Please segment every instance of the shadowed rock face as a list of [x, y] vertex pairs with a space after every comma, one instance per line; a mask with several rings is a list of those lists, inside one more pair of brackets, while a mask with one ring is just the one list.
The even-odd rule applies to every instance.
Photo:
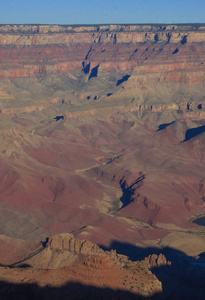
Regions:
[[[199, 254], [204, 246], [203, 228], [188, 222], [195, 215], [203, 215], [205, 211], [204, 165], [205, 149], [204, 134], [205, 116], [204, 98], [205, 92], [204, 78], [205, 42], [205, 27], [201, 25], [131, 26], [112, 25], [84, 27], [12, 25], [1, 25], [0, 30], [0, 126], [1, 149], [0, 156], [0, 226], [3, 234], [32, 241], [40, 241], [49, 236], [64, 232], [69, 232], [79, 239], [88, 240], [109, 248], [113, 240], [146, 246], [151, 243], [158, 245], [171, 244], [193, 255]], [[72, 244], [72, 238], [60, 247], [77, 247], [77, 252], [86, 251], [91, 245]], [[188, 237], [183, 245], [177, 237], [178, 231]]]

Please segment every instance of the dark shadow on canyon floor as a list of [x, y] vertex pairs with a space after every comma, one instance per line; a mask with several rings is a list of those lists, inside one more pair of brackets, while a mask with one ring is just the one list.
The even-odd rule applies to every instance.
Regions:
[[122, 78], [117, 81], [116, 86], [117, 86], [126, 81], [129, 79], [130, 75], [126, 74], [126, 75], [122, 77]]
[[143, 180], [145, 179], [145, 175], [142, 174], [142, 175], [137, 178], [131, 185], [128, 185], [124, 177], [119, 181], [121, 188], [122, 192], [122, 196], [121, 196], [120, 200], [122, 203], [123, 204], [121, 208], [119, 209], [122, 209], [128, 205], [132, 202], [133, 202], [133, 198], [132, 197], [135, 193], [137, 189], [143, 185]]
[[[115, 249], [117, 253], [127, 255], [130, 260], [134, 261], [139, 260], [143, 260], [150, 255], [155, 254], [162, 254], [167, 258], [165, 259], [171, 263], [171, 265], [154, 266], [150, 268], [153, 274], [157, 275], [156, 276], [162, 284], [164, 300], [180, 300], [184, 299], [189, 300], [203, 300], [205, 293], [205, 252], [201, 254], [199, 258], [197, 259], [188, 256], [184, 253], [178, 250], [171, 248], [167, 247], [162, 249], [151, 247], [145, 248], [141, 248], [131, 244], [127, 243], [122, 243], [118, 241], [113, 241], [110, 246], [111, 247], [106, 248], [101, 246], [104, 250], [108, 250]], [[195, 265], [196, 261], [199, 264]]]
[[200, 127], [189, 129], [186, 131], [185, 138], [183, 142], [185, 142], [202, 133], [205, 132], [205, 126], [200, 126]]
[[205, 216], [198, 218], [194, 220], [193, 219], [193, 223], [197, 224], [198, 225], [205, 226]]
[[171, 121], [173, 122], [161, 124], [158, 126], [158, 130], [156, 131], [160, 131], [164, 129], [168, 126], [174, 123], [176, 121]]
[[71, 282], [61, 287], [52, 287], [48, 286], [44, 287], [41, 287], [36, 284], [16, 284], [8, 283], [4, 281], [0, 281], [0, 299], [3, 300], [64, 300], [62, 299], [71, 300], [81, 300], [79, 299], [88, 300], [106, 300], [110, 299], [115, 300], [120, 300], [131, 299], [135, 300], [139, 299], [144, 300], [153, 300], [162, 299], [160, 294], [156, 294], [151, 297], [146, 297], [140, 296], [131, 292], [120, 290], [115, 290], [108, 288], [100, 288], [79, 283]]
[[57, 121], [58, 121], [62, 119], [63, 121], [64, 117], [62, 114], [61, 116], [57, 116], [53, 118]]
[[90, 80], [90, 79], [98, 76], [98, 71], [99, 65], [98, 65], [92, 69], [89, 76], [88, 80]]

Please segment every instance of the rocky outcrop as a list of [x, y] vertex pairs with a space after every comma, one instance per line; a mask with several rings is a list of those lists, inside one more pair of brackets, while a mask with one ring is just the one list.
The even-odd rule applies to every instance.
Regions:
[[[2, 279], [0, 293], [2, 299], [27, 299], [28, 295], [32, 295], [32, 299], [50, 299], [54, 297], [58, 299], [100, 299], [163, 299], [163, 293], [162, 284], [152, 272], [146, 268], [132, 262], [124, 268], [118, 265], [108, 256], [103, 256], [91, 255], [83, 260], [73, 261], [71, 265], [65, 264], [51, 268], [48, 266], [37, 263], [33, 265], [24, 261], [25, 265], [20, 265], [16, 268], [11, 268], [0, 266], [0, 275]], [[47, 256], [51, 251], [56, 252], [55, 260], [58, 261], [62, 251], [69, 252], [66, 250], [62, 250], [62, 241], [74, 240], [71, 233], [52, 237], [46, 248], [35, 256], [42, 256], [41, 260], [46, 261], [45, 252]], [[72, 246], [68, 248], [73, 250]], [[76, 249], [78, 252], [78, 245]]]
[[[54, 236], [50, 238], [47, 244], [47, 248], [51, 249], [52, 251], [56, 251], [61, 252], [68, 251], [74, 254], [81, 255], [88, 258], [84, 262], [85, 265], [98, 269], [111, 269], [116, 263], [120, 265], [125, 265], [130, 262], [127, 256], [117, 254], [115, 250], [107, 251], [103, 251], [100, 247], [93, 243], [87, 240], [81, 240], [74, 238], [73, 234], [65, 233], [59, 234]], [[143, 267], [150, 268], [156, 267], [165, 266], [165, 265], [170, 266], [171, 262], [167, 260], [163, 254], [152, 254], [147, 257], [141, 261], [136, 262]]]
[[93, 243], [87, 240], [80, 240], [75, 238], [73, 234], [67, 233], [61, 233], [63, 234], [58, 234], [50, 238], [47, 244], [47, 249], [49, 249], [52, 251], [56, 251], [60, 253], [67, 252], [67, 251], [75, 255], [81, 255], [85, 257], [93, 256], [96, 257], [102, 257], [98, 259], [89, 259], [89, 263], [88, 264], [97, 262], [95, 263], [103, 264], [111, 259], [113, 261], [118, 264], [123, 265], [128, 262], [128, 257], [124, 255], [116, 254], [116, 250], [106, 251], [102, 250], [100, 247]]
[[[24, 44], [29, 45], [35, 42], [35, 44], [42, 43], [46, 44], [51, 43], [58, 37], [58, 41], [62, 40], [68, 43], [72, 41], [72, 43], [87, 42], [92, 40], [99, 43], [106, 42], [111, 42], [116, 43], [123, 42], [127, 43], [132, 42], [142, 42], [149, 41], [156, 42], [169, 41], [176, 43], [181, 42], [182, 44], [195, 41], [200, 42], [204, 41], [205, 37], [205, 26], [183, 25], [170, 25], [166, 26], [154, 25], [112, 25], [90, 26], [77, 26], [43, 25], [0, 25], [0, 34], [4, 35], [7, 34], [4, 38], [4, 43], [18, 41], [18, 45]], [[13, 39], [9, 39], [9, 34], [15, 35]], [[45, 38], [41, 38], [42, 35]]]
[[89, 256], [87, 260], [83, 263], [87, 266], [96, 269], [104, 270], [108, 270], [112, 269], [115, 265], [115, 263], [108, 257], [101, 257], [93, 256]]
[[47, 245], [51, 250], [64, 251], [69, 251], [76, 254], [91, 255], [93, 254], [98, 255], [104, 254], [104, 251], [99, 247], [95, 244], [89, 241], [76, 239], [74, 238], [73, 234], [67, 234], [61, 234], [51, 237]]
[[128, 32], [119, 32], [115, 33], [109, 32], [104, 33], [102, 32], [95, 31], [91, 34], [88, 32], [57, 33], [47, 34], [43, 33], [27, 34], [17, 34], [11, 35], [11, 32], [4, 34], [0, 33], [0, 44], [5, 46], [6, 45], [11, 45], [13, 44], [19, 47], [26, 46], [50, 45], [58, 43], [59, 44], [71, 45], [72, 44], [88, 44], [92, 43], [99, 44], [116, 44], [125, 43], [127, 44], [132, 43], [136, 44], [138, 43], [151, 42], [153, 43], [158, 42], [175, 43], [173, 44], [182, 43], [185, 36], [186, 38], [186, 42], [189, 43], [197, 42], [198, 43], [205, 41], [205, 32], [198, 32], [196, 35], [195, 32], [171, 32], [167, 33], [155, 32]]
[[151, 255], [150, 255], [143, 260], [141, 261], [140, 262], [141, 265], [146, 267], [150, 269], [155, 267], [166, 266], [171, 266], [171, 262], [167, 260], [165, 256], [162, 254], [156, 255], [158, 254], [153, 254]]

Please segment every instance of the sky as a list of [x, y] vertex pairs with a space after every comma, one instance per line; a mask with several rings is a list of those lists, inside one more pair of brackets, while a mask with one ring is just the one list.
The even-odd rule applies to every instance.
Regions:
[[174, 24], [177, 23], [205, 23], [205, 0], [121, 0], [0, 0], [0, 24], [84, 24], [119, 24], [162, 23]]

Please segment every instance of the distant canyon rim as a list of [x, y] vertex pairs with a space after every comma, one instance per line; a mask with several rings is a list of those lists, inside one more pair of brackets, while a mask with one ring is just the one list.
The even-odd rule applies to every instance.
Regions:
[[39, 25], [0, 25], [0, 134], [1, 140], [0, 163], [0, 235], [30, 241], [42, 241], [53, 235], [63, 233], [72, 233], [76, 238], [89, 240], [109, 250], [113, 248], [120, 253], [136, 258], [132, 247], [164, 249], [168, 247], [175, 249], [180, 253], [195, 256], [203, 252], [205, 247], [204, 227], [189, 221], [205, 214], [205, 25], [195, 24], [186, 25], [111, 25], [77, 26]]

